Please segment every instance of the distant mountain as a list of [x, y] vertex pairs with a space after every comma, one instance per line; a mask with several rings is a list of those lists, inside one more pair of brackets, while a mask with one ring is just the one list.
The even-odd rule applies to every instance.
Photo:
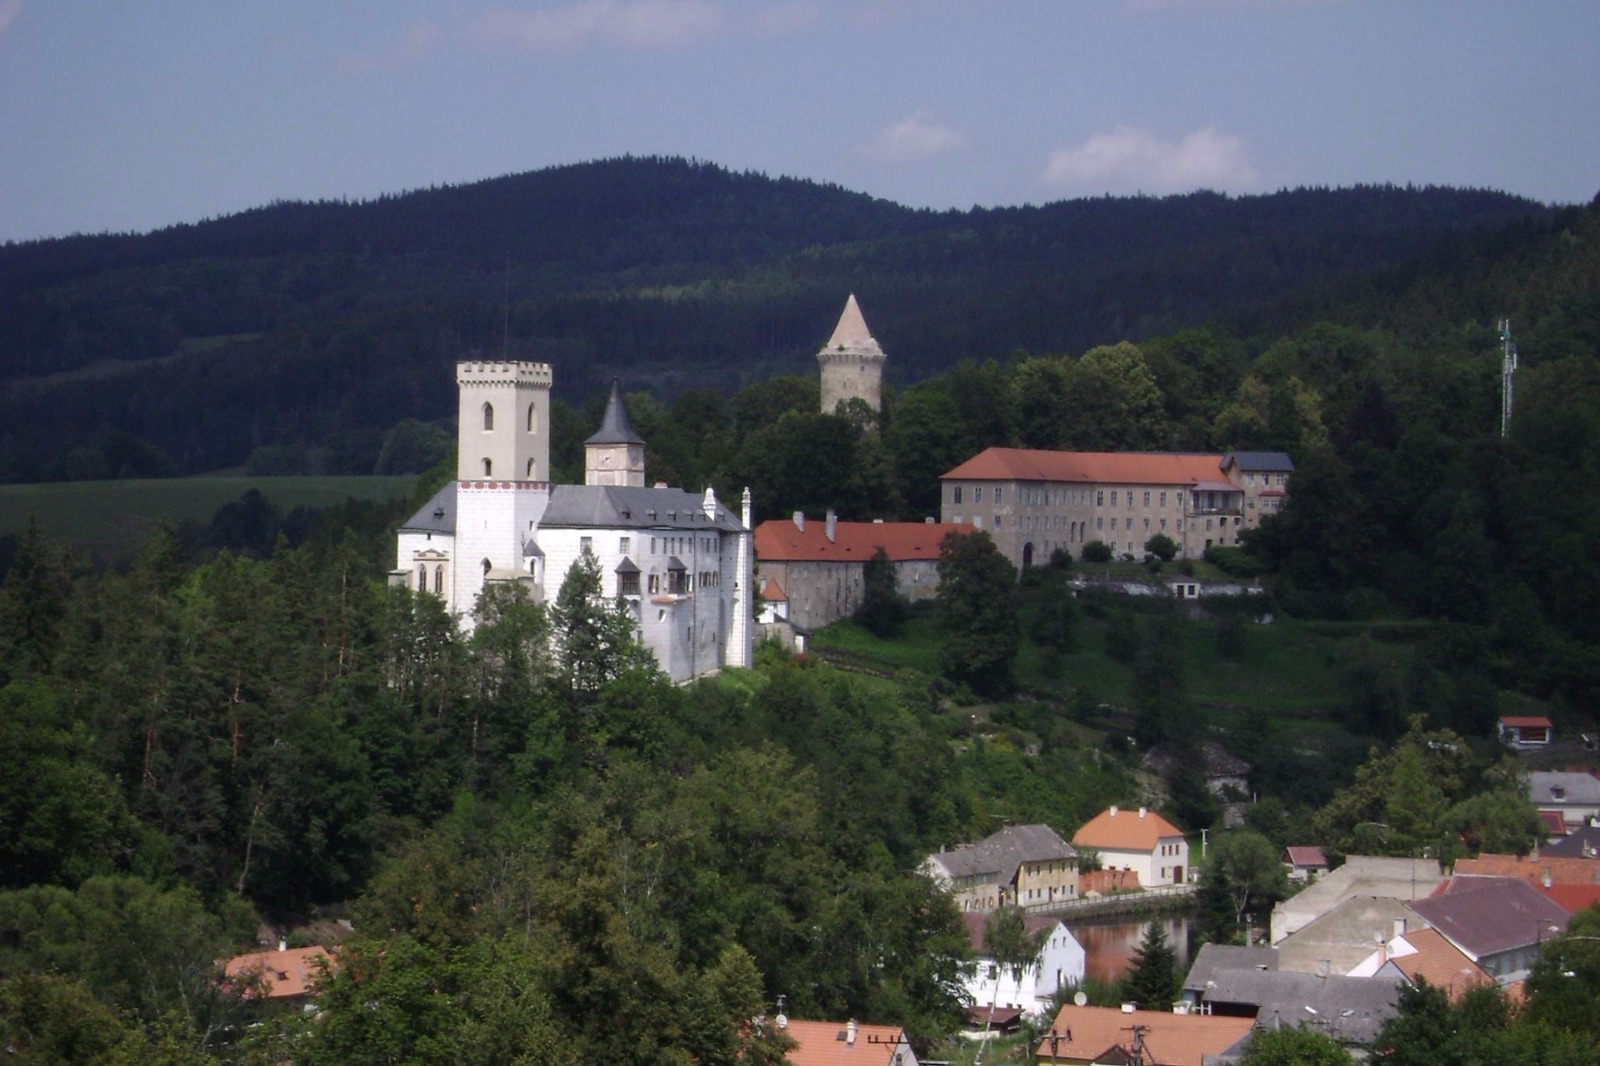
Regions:
[[203, 470], [234, 466], [265, 449], [317, 443], [334, 471], [369, 472], [382, 433], [402, 420], [444, 421], [453, 415], [452, 362], [473, 349], [554, 363], [558, 396], [587, 397], [610, 375], [669, 394], [691, 384], [726, 389], [780, 374], [808, 374], [847, 293], [855, 292], [889, 357], [889, 379], [906, 384], [970, 358], [1004, 357], [1015, 351], [1078, 353], [1095, 344], [1153, 336], [1211, 321], [1241, 332], [1275, 327], [1376, 277], [1392, 278], [1496, 234], [1540, 231], [1552, 218], [1548, 207], [1496, 192], [1434, 188], [1304, 189], [1242, 199], [1208, 193], [1162, 198], [1107, 198], [968, 212], [914, 210], [829, 185], [743, 173], [684, 159], [626, 157], [357, 202], [285, 203], [143, 235], [83, 236], [0, 246], [0, 481]]

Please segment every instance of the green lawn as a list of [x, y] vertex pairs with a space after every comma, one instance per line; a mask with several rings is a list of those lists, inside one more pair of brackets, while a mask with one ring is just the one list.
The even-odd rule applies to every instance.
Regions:
[[175, 479], [0, 485], [0, 535], [25, 531], [31, 513], [44, 534], [87, 550], [124, 555], [130, 543], [137, 544], [156, 523], [164, 520], [175, 524], [192, 519], [206, 524], [219, 507], [236, 500], [253, 487], [284, 513], [298, 506], [323, 507], [339, 505], [349, 498], [380, 500], [408, 496], [417, 479], [413, 475], [381, 477], [277, 477], [209, 476]]

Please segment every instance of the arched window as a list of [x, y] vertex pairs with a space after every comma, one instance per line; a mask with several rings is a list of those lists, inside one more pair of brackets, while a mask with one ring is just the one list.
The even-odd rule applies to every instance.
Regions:
[[481, 563], [482, 572], [486, 578], [491, 570], [491, 562], [486, 558], [484, 558]]
[[436, 565], [434, 580], [434, 592], [442, 596], [443, 590], [443, 568], [442, 564]]
[[483, 405], [483, 429], [491, 432], [494, 428], [494, 413], [492, 404], [486, 402]]
[[486, 457], [482, 460], [484, 476], [487, 478], [492, 475], [492, 460]]
[[527, 410], [526, 428], [528, 433], [533, 433], [537, 432], [537, 409], [535, 404], [530, 403]]
[[426, 573], [426, 569], [424, 564], [419, 564], [417, 571], [417, 582], [416, 587], [417, 591], [422, 592], [426, 591], [427, 586]]
[[531, 458], [527, 460], [526, 469], [526, 480], [533, 480], [535, 476], [535, 460]]

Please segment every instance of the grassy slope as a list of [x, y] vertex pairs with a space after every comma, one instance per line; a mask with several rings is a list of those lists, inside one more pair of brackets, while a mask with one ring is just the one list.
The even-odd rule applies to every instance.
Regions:
[[191, 519], [207, 524], [216, 510], [254, 488], [285, 513], [298, 506], [321, 507], [341, 505], [346, 499], [385, 499], [408, 496], [417, 479], [410, 475], [386, 477], [271, 477], [215, 476], [176, 479], [0, 485], [0, 535], [23, 532], [32, 514], [45, 534], [91, 552], [115, 554], [129, 543], [140, 543], [151, 527], [163, 520], [176, 524]]

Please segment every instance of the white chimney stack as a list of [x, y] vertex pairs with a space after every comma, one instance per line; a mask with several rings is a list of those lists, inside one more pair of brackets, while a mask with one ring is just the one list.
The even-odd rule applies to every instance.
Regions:
[[837, 518], [836, 513], [831, 507], [826, 511], [826, 536], [830, 543], [835, 540]]
[[797, 510], [792, 514], [792, 520], [798, 531], [803, 533], [805, 529], [805, 516], [803, 511]]
[[846, 1042], [848, 1046], [853, 1046], [856, 1040], [858, 1029], [856, 1021], [852, 1019], [848, 1021], [846, 1031]]

